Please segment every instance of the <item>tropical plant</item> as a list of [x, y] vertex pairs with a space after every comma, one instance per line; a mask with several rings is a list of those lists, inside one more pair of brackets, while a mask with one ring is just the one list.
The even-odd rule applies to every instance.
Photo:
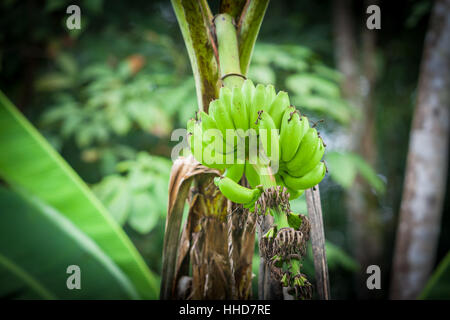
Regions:
[[[82, 180], [43, 137], [10, 102], [4, 95], [0, 92], [0, 142], [2, 149], [0, 156], [0, 176], [11, 190], [2, 190], [1, 194], [6, 210], [2, 210], [3, 227], [0, 256], [1, 271], [10, 282], [1, 291], [6, 296], [39, 296], [43, 298], [157, 298], [158, 279], [146, 266], [142, 257], [120, 227]], [[54, 274], [60, 267], [59, 273], [64, 274], [67, 267], [66, 263], [78, 265], [88, 276], [82, 280], [88, 290], [72, 293], [61, 290], [63, 283], [55, 281]], [[12, 234], [24, 234], [20, 241], [10, 242]], [[100, 290], [109, 281], [113, 290]]]
[[[233, 229], [244, 235], [253, 233], [256, 219], [268, 220], [259, 230], [259, 239], [261, 263], [268, 277], [281, 293], [281, 286], [287, 287], [290, 294], [297, 298], [311, 298], [311, 285], [301, 271], [300, 259], [303, 255], [309, 235], [310, 226], [307, 216], [295, 214], [289, 210], [289, 197], [298, 197], [305, 189], [312, 188], [323, 179], [326, 169], [321, 161], [324, 151], [324, 144], [314, 127], [290, 105], [288, 95], [281, 91], [277, 96], [273, 86], [254, 85], [249, 79], [244, 82], [259, 27], [268, 2], [251, 1], [236, 3], [222, 2], [217, 16], [213, 18], [207, 2], [181, 1], [172, 1], [191, 60], [195, 78], [200, 112], [187, 123], [188, 138], [194, 158], [206, 167], [217, 170], [227, 169], [222, 177], [213, 179], [221, 193], [208, 191], [213, 175], [202, 177], [202, 172], [185, 174], [185, 178], [181, 177], [180, 166], [173, 166], [172, 178], [182, 181], [177, 184], [170, 184], [175, 201], [173, 212], [169, 206], [165, 239], [161, 296], [166, 299], [182, 295], [176, 280], [188, 276], [186, 270], [180, 270], [180, 259], [174, 252], [191, 250], [179, 246], [177, 237], [186, 192], [174, 188], [189, 188], [192, 175], [197, 182], [204, 179], [208, 187], [204, 190], [198, 189], [198, 193], [213, 205], [203, 206], [201, 215], [215, 217], [212, 228], [225, 228], [221, 215], [223, 211], [227, 212], [227, 232], [222, 234], [229, 246], [220, 248], [210, 244], [199, 248], [198, 256], [224, 254], [230, 265], [224, 267], [217, 264], [218, 272], [231, 275], [231, 282], [204, 284], [214, 272], [204, 261], [192, 261], [194, 270], [207, 268], [202, 273], [193, 272], [191, 293], [196, 297], [248, 298], [249, 278], [236, 273], [235, 264]], [[246, 155], [239, 164], [229, 165], [223, 161], [225, 153], [234, 155], [221, 147], [229, 142], [225, 131], [237, 129], [256, 129], [258, 141], [263, 139], [262, 131], [278, 129], [275, 137], [266, 137], [263, 143], [269, 163], [264, 163], [261, 157], [252, 162], [248, 162]], [[315, 188], [310, 194], [311, 204], [310, 215], [313, 227], [313, 248], [321, 298], [329, 299], [329, 293], [320, 202], [314, 199]], [[222, 135], [215, 138], [213, 153], [213, 161], [207, 157], [209, 139], [207, 133], [212, 128]], [[253, 227], [247, 230], [232, 224], [235, 215], [245, 216]], [[246, 178], [252, 189], [238, 184], [244, 173]], [[205, 236], [213, 231], [201, 224], [193, 228], [204, 230]], [[330, 88], [327, 83], [316, 78], [319, 88]], [[184, 235], [188, 238], [199, 237], [185, 228]], [[259, 295], [265, 297], [271, 290], [267, 282], [267, 289], [261, 291]], [[274, 162], [281, 166], [280, 177], [273, 168]], [[192, 160], [186, 160], [186, 167], [198, 167]], [[288, 140], [288, 131], [296, 135], [295, 139]], [[248, 256], [252, 251], [247, 249], [244, 254]], [[236, 249], [238, 257], [243, 254]], [[186, 228], [189, 226], [190, 211]], [[284, 162], [278, 162], [282, 155]], [[244, 286], [244, 291], [236, 291]], [[299, 81], [298, 77], [291, 81]]]

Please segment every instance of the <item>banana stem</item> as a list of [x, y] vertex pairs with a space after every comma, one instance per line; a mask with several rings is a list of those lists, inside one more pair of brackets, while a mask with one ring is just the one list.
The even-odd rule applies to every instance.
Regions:
[[291, 270], [292, 274], [296, 275], [300, 273], [300, 261], [297, 259], [293, 259], [290, 261], [291, 265]]
[[[269, 166], [258, 164], [254, 164], [253, 166], [255, 170], [259, 173], [260, 177], [261, 184], [263, 185], [264, 189], [272, 187], [276, 187], [276, 180]], [[270, 210], [271, 214], [274, 218], [274, 225], [276, 225], [278, 230], [284, 227], [289, 227], [287, 219], [287, 215], [278, 208], [271, 208]], [[300, 273], [300, 261], [297, 259], [291, 259], [289, 262], [290, 266], [290, 270], [294, 276]]]
[[[253, 164], [254, 169], [258, 172], [260, 176], [260, 180], [265, 190], [266, 189], [272, 187], [277, 187], [276, 180], [272, 172], [270, 167], [266, 165], [257, 164]], [[272, 215], [274, 218], [274, 222], [278, 229], [285, 227], [289, 227], [286, 214], [278, 209], [280, 208], [271, 208], [270, 210]]]
[[220, 76], [223, 80], [224, 86], [231, 88], [234, 87], [241, 87], [245, 79], [241, 75], [237, 35], [237, 31], [231, 16], [227, 14], [218, 14], [214, 20], [218, 49]]

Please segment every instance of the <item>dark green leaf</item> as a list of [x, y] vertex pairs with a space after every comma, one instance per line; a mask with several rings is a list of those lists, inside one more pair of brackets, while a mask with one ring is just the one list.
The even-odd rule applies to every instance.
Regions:
[[[134, 287], [126, 276], [108, 256], [88, 237], [82, 232], [70, 221], [58, 212], [35, 198], [21, 196], [0, 186], [0, 201], [2, 209], [0, 216], [0, 297], [56, 299], [137, 299], [138, 295]], [[76, 265], [80, 267], [80, 290], [69, 290], [66, 285], [67, 278], [71, 275], [65, 272], [70, 265]]]
[[95, 241], [100, 248], [109, 256], [130, 279], [142, 297], [147, 298], [157, 298], [158, 286], [156, 277], [152, 274], [127, 236], [81, 179], [67, 163], [50, 145], [42, 136], [10, 102], [4, 95], [0, 92], [0, 144], [2, 148], [0, 155], [0, 175], [6, 182], [14, 187], [21, 188], [27, 192], [36, 196], [57, 210]]

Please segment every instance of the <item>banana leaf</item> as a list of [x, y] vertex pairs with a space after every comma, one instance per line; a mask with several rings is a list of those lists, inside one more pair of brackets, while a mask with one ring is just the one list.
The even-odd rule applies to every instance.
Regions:
[[[88, 237], [66, 218], [58, 212], [36, 198], [18, 194], [0, 186], [0, 201], [1, 205], [0, 222], [0, 298], [21, 299], [135, 299], [139, 297], [134, 287], [126, 276], [108, 256]], [[80, 269], [80, 289], [68, 289], [67, 282], [72, 272], [67, 273], [67, 268], [72, 265], [77, 265]]]
[[45, 139], [0, 91], [0, 177], [14, 188], [21, 188], [28, 193], [34, 195], [62, 214], [78, 228], [88, 236], [103, 250], [131, 281], [142, 298], [152, 299], [157, 298], [158, 290], [158, 278], [149, 270], [142, 257], [121, 228], [114, 220], [88, 187], [70, 166], [52, 147]]

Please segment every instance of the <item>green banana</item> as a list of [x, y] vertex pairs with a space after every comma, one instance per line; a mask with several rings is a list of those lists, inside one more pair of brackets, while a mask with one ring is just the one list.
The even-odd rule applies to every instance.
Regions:
[[[220, 131], [212, 127], [213, 123], [211, 122], [212, 118], [205, 113], [199, 112], [199, 120], [190, 119], [187, 124], [188, 137], [191, 151], [192, 154], [196, 160], [206, 166], [221, 170], [228, 168], [232, 164], [227, 164], [226, 159], [226, 155], [218, 150], [217, 146], [223, 147], [223, 142]], [[215, 133], [211, 130], [216, 130], [216, 140], [218, 137], [219, 141], [213, 141], [212, 138], [213, 135], [209, 136], [208, 134]], [[208, 127], [208, 131], [204, 130]]]
[[223, 155], [217, 155], [217, 158], [214, 150], [211, 155], [207, 155], [210, 153], [208, 152], [204, 152], [203, 155], [203, 160], [202, 164], [210, 168], [216, 169], [219, 170], [225, 170], [231, 166], [233, 164], [227, 164], [225, 160], [217, 160], [223, 158]]
[[266, 100], [266, 90], [264, 86], [260, 84], [258, 84], [255, 89], [252, 101], [249, 112], [249, 127], [253, 129], [257, 129], [257, 122], [259, 115], [258, 116], [258, 111], [263, 110], [265, 110]]
[[193, 118], [192, 118], [188, 120], [187, 125], [187, 133], [191, 135], [193, 134], [193, 131], [196, 120]]
[[247, 118], [249, 122], [248, 127], [249, 129], [251, 126], [251, 117], [252, 113], [253, 97], [255, 89], [253, 82], [249, 79], [248, 79], [246, 80], [245, 80], [243, 85], [241, 89], [242, 91], [244, 101], [246, 110], [247, 112]]
[[291, 106], [285, 112], [282, 119], [281, 124], [280, 138], [281, 152], [281, 159], [286, 162], [290, 161], [295, 155], [303, 137], [303, 128], [304, 122], [300, 122], [300, 117], [295, 107]]
[[289, 173], [293, 175], [297, 176], [296, 172], [298, 172], [310, 159], [314, 152], [317, 145], [317, 141], [318, 137], [317, 132], [314, 128], [309, 128], [308, 130], [302, 139], [298, 148], [294, 156], [290, 161], [286, 163], [286, 167]]
[[234, 87], [232, 93], [232, 98], [231, 113], [234, 125], [236, 129], [240, 129], [244, 130], [244, 134], [247, 129], [248, 129], [249, 123], [248, 119], [248, 115], [245, 102], [244, 101], [244, 97], [242, 92], [240, 88]]
[[[226, 171], [225, 176], [235, 182], [239, 181], [244, 172], [252, 188], [260, 185], [260, 177], [252, 163], [252, 155], [256, 157], [255, 161], [261, 165], [270, 163], [278, 185], [285, 186], [290, 194], [290, 199], [294, 199], [301, 195], [305, 188], [299, 186], [308, 185], [323, 173], [318, 168], [325, 149], [323, 142], [314, 128], [310, 128], [308, 118], [300, 115], [296, 108], [290, 105], [288, 93], [281, 91], [276, 93], [274, 86], [270, 85], [266, 86], [259, 84], [255, 87], [251, 80], [245, 80], [242, 87], [230, 89], [226, 87], [221, 88], [218, 99], [211, 101], [209, 108], [209, 114], [202, 111], [197, 113], [195, 119], [190, 119], [187, 124], [188, 139], [192, 153], [197, 160], [206, 166]], [[267, 158], [260, 158], [263, 154], [262, 147]], [[260, 149], [253, 149], [253, 145]], [[272, 134], [273, 129], [277, 131]]]
[[[201, 110], [198, 114], [199, 121], [201, 121], [202, 131], [205, 142], [207, 143], [211, 142], [212, 138], [212, 135], [209, 135], [209, 138], [205, 140], [205, 135], [207, 134], [208, 130], [218, 130], [217, 125], [214, 119], [208, 114]], [[223, 143], [224, 141], [223, 136], [221, 132], [220, 137], [222, 140]]]
[[[225, 108], [225, 109], [230, 116], [231, 118], [232, 110], [232, 103], [233, 97], [231, 89], [227, 87], [221, 87], [219, 93], [219, 100], [221, 103]], [[234, 128], [234, 127], [235, 126], [231, 127]]]
[[318, 144], [313, 154], [308, 162], [296, 172], [295, 172], [294, 176], [299, 176], [299, 177], [304, 175], [311, 170], [316, 167], [316, 166], [322, 158], [323, 155], [325, 151], [325, 146], [324, 148], [323, 140], [319, 137], [317, 144], [318, 142]]
[[191, 151], [191, 152], [194, 157], [198, 162], [202, 163], [202, 154], [203, 146], [202, 131], [200, 122], [194, 119], [190, 119], [188, 122], [188, 127], [187, 125], [189, 135], [188, 139]]
[[218, 177], [214, 179], [214, 182], [218, 187], [224, 196], [228, 199], [235, 203], [244, 204], [248, 204], [253, 202], [258, 199], [262, 192], [262, 189], [250, 189], [240, 185], [231, 179], [227, 177]]
[[265, 105], [264, 110], [269, 111], [269, 109], [276, 96], [276, 92], [274, 86], [270, 84], [266, 86], [266, 92]]
[[294, 190], [300, 190], [300, 189], [304, 190], [312, 187], [318, 184], [323, 178], [325, 176], [326, 170], [325, 164], [321, 161], [314, 169], [310, 171], [302, 177], [292, 177], [289, 173], [283, 172], [283, 179], [287, 187], [288, 187]]
[[275, 124], [277, 128], [281, 128], [281, 122], [286, 109], [290, 106], [289, 97], [287, 93], [283, 91], [280, 91], [275, 98], [271, 104], [269, 108], [269, 113], [273, 119]]
[[218, 129], [221, 131], [227, 146], [228, 146], [228, 150], [234, 150], [235, 146], [235, 141], [227, 141], [226, 138], [227, 129], [231, 129], [234, 130], [234, 125], [230, 115], [226, 108], [226, 103], [223, 103], [219, 100], [215, 100], [210, 102], [209, 111], [215, 121]]
[[302, 195], [303, 195], [303, 194], [305, 190], [293, 190], [289, 188], [288, 187], [289, 196], [289, 200], [294, 200], [298, 198]]
[[276, 177], [276, 184], [286, 188], [288, 193], [289, 193], [289, 200], [294, 200], [301, 196], [304, 192], [304, 190], [294, 190], [286, 186], [285, 181], [284, 183], [283, 177], [279, 174], [278, 174], [274, 177]]
[[259, 175], [253, 166], [253, 165], [248, 162], [246, 162], [245, 165], [245, 176], [249, 184], [252, 188], [254, 188], [259, 185], [260, 185], [260, 177]]
[[227, 177], [236, 182], [239, 182], [243, 175], [244, 174], [245, 164], [234, 164], [225, 171], [224, 176]]
[[221, 101], [220, 99], [212, 101], [210, 104], [210, 112], [212, 116], [216, 122], [218, 129], [222, 131], [224, 136], [226, 136], [226, 129], [230, 129], [234, 130], [235, 128], [227, 105], [228, 98], [232, 97], [227, 97]]
[[279, 162], [280, 143], [279, 142], [279, 132], [272, 119], [268, 112], [260, 111], [258, 121], [258, 130], [260, 145], [264, 148], [266, 156], [273, 162]]
[[192, 118], [188, 120], [187, 125], [187, 138], [189, 145], [190, 150], [192, 155], [194, 155], [194, 129], [196, 120]]
[[264, 85], [260, 84], [258, 84], [255, 89], [255, 91], [253, 99], [253, 104], [255, 105], [256, 111], [262, 110], [267, 111], [265, 108], [267, 104], [266, 100], [267, 96], [267, 93], [266, 88]]
[[307, 133], [310, 128], [309, 120], [308, 120], [307, 116], [303, 115], [302, 114], [300, 120], [302, 123], [302, 128], [303, 132], [302, 136], [304, 137], [306, 133]]
[[[208, 167], [209, 167], [221, 170], [225, 169], [233, 165], [234, 161], [227, 161], [227, 154], [220, 152], [223, 147], [223, 143], [221, 140], [217, 141], [211, 141], [207, 143], [203, 139], [202, 159], [201, 163]], [[220, 133], [219, 129], [213, 129], [209, 131], [208, 130], [208, 134], [213, 130], [215, 130]]]

